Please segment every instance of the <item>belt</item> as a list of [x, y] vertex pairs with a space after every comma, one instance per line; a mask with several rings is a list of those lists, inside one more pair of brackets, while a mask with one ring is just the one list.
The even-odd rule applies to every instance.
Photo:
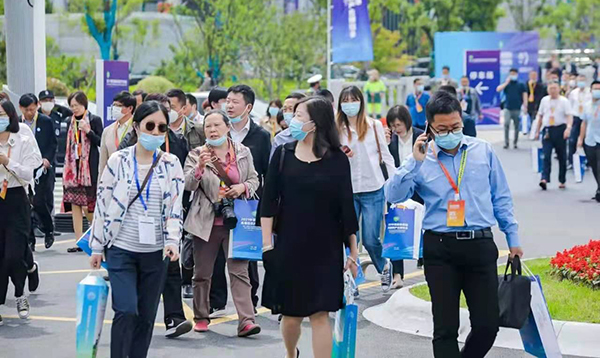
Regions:
[[465, 231], [447, 232], [438, 232], [430, 230], [426, 230], [424, 234], [429, 234], [437, 236], [443, 238], [450, 238], [459, 240], [472, 239], [493, 239], [493, 234], [491, 228], [485, 228], [485, 229]]

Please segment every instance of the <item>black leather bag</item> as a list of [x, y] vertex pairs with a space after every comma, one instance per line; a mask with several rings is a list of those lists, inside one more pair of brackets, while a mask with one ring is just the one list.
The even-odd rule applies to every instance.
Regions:
[[[530, 312], [531, 296], [531, 281], [529, 277], [522, 275], [522, 269], [519, 257], [515, 256], [512, 260], [509, 257], [505, 270], [505, 274], [498, 277], [499, 284], [498, 289], [500, 320], [500, 327], [521, 329], [526, 322]], [[511, 270], [510, 276], [508, 273], [509, 266]]]
[[181, 263], [184, 268], [191, 271], [194, 267], [194, 258], [193, 243], [194, 237], [190, 234], [186, 234], [182, 240], [181, 255]]

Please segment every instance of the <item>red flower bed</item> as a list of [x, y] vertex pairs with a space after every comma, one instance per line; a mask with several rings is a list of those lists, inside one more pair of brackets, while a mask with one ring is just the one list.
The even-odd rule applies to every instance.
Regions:
[[562, 279], [568, 279], [591, 286], [593, 288], [600, 288], [600, 240], [591, 240], [588, 244], [573, 247], [572, 249], [557, 253], [555, 257], [551, 259], [550, 263], [552, 267], [552, 273], [558, 276]]

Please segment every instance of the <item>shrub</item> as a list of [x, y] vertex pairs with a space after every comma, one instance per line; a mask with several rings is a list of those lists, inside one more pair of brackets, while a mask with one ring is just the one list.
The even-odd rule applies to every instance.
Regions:
[[552, 267], [552, 273], [562, 279], [567, 279], [587, 285], [593, 288], [600, 288], [600, 240], [591, 240], [588, 244], [576, 246], [569, 250], [565, 250], [557, 253], [555, 257], [551, 259], [550, 263]]
[[55, 96], [64, 97], [68, 96], [69, 94], [69, 90], [68, 86], [59, 80], [55, 78], [47, 78], [47, 89], [53, 92]]
[[148, 93], [164, 93], [171, 89], [176, 87], [172, 82], [167, 79], [163, 77], [157, 76], [148, 76], [139, 82], [136, 89], [141, 89]]

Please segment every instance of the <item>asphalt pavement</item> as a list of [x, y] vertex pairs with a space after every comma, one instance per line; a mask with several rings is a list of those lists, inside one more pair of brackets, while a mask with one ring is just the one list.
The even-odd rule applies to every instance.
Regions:
[[[530, 141], [523, 141], [519, 150], [504, 150], [501, 143], [502, 133], [498, 131], [480, 131], [480, 136], [493, 142], [504, 167], [513, 193], [516, 214], [520, 224], [521, 240], [527, 257], [551, 256], [560, 250], [597, 238], [600, 231], [600, 205], [589, 200], [595, 189], [592, 176], [589, 170], [582, 184], [574, 184], [573, 173], [569, 173], [567, 190], [559, 191], [556, 183], [557, 163], [554, 162], [553, 180], [547, 192], [542, 192], [537, 185], [540, 176], [531, 171]], [[77, 283], [88, 274], [88, 259], [83, 253], [69, 254], [65, 250], [74, 244], [73, 234], [59, 236], [54, 246], [47, 251], [39, 244], [36, 259], [40, 264], [42, 274], [39, 292], [29, 295], [31, 306], [31, 319], [17, 320], [14, 300], [10, 289], [6, 306], [0, 306], [0, 313], [4, 318], [4, 326], [0, 327], [0, 358], [25, 357], [63, 358], [75, 356], [76, 292]], [[234, 304], [229, 302], [227, 318], [216, 320], [210, 327], [210, 332], [204, 334], [190, 333], [176, 340], [165, 339], [164, 334], [162, 303], [159, 309], [149, 357], [193, 356], [223, 358], [228, 357], [268, 358], [285, 356], [277, 318], [261, 309], [257, 321], [264, 329], [260, 335], [247, 339], [236, 338], [236, 321]], [[375, 326], [360, 315], [358, 324], [357, 357], [405, 357], [416, 358], [433, 356], [429, 339], [399, 333]], [[361, 290], [361, 298], [358, 303], [361, 310], [384, 302], [390, 297], [381, 293], [374, 268], [367, 269], [368, 282]], [[310, 325], [306, 320], [300, 342], [301, 357], [312, 357]], [[97, 357], [109, 357], [110, 323], [105, 323]], [[487, 357], [528, 357], [523, 351], [494, 348]], [[413, 261], [407, 264], [407, 284], [423, 281], [422, 271], [417, 270]], [[506, 249], [505, 237], [496, 230], [496, 241], [500, 249]], [[110, 321], [113, 317], [109, 302], [106, 319]], [[186, 300], [186, 314], [190, 314], [191, 300]]]

